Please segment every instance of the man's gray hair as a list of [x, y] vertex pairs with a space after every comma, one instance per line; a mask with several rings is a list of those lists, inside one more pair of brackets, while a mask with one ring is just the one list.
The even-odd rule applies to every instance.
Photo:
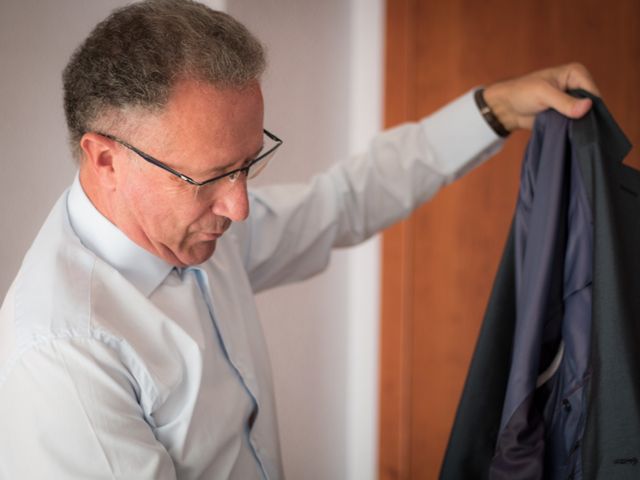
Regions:
[[80, 158], [81, 152], [79, 142], [84, 133], [98, 129], [101, 121], [111, 114], [120, 113], [132, 107], [156, 112], [166, 106], [173, 86], [183, 78], [202, 81], [224, 88], [241, 88], [260, 78], [266, 64], [263, 46], [243, 25], [228, 15], [191, 0], [146, 0], [116, 10], [94, 28], [86, 40], [76, 49], [63, 73], [64, 107], [74, 157]]

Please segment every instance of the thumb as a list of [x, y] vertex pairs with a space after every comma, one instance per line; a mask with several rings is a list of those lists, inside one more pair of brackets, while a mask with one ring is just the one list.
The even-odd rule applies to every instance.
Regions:
[[580, 118], [586, 114], [590, 109], [592, 105], [592, 100], [588, 98], [584, 98], [580, 99], [574, 99], [570, 112], [566, 115], [571, 118]]
[[547, 107], [552, 108], [568, 118], [579, 118], [588, 112], [592, 104], [591, 99], [585, 98], [579, 99], [572, 96], [550, 84], [545, 84], [543, 89], [540, 90], [541, 103], [546, 104]]

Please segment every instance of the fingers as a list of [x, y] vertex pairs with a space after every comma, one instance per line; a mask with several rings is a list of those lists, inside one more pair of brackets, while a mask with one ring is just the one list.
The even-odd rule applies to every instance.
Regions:
[[564, 91], [575, 89], [582, 89], [600, 97], [599, 91], [590, 73], [582, 64], [576, 63], [572, 63], [557, 68], [555, 74], [559, 89], [552, 89], [548, 92], [554, 103], [549, 105], [550, 106], [569, 118], [580, 118], [588, 112], [592, 105], [591, 99], [578, 99], [565, 94]]
[[491, 85], [485, 89], [485, 100], [500, 122], [509, 130], [517, 128], [530, 128], [536, 115], [550, 107], [565, 116], [574, 119], [584, 116], [592, 106], [592, 99], [576, 98], [568, 94], [566, 90], [577, 89], [583, 89], [599, 97], [599, 91], [587, 69], [578, 62], [538, 71], [519, 78]]
[[579, 118], [586, 114], [591, 107], [592, 101], [584, 98], [580, 99], [573, 97], [550, 83], [544, 82], [539, 89], [539, 103], [546, 108], [553, 108], [561, 114], [570, 118]]
[[579, 88], [587, 91], [597, 96], [601, 95], [590, 73], [582, 64], [576, 63], [572, 63], [563, 67], [564, 71], [564, 80], [561, 85], [564, 90], [575, 89]]

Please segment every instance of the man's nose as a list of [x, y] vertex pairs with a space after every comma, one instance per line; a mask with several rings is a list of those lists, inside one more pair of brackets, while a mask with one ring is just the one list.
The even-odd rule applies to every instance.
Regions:
[[232, 221], [243, 221], [248, 217], [249, 211], [249, 204], [247, 188], [247, 182], [246, 178], [241, 178], [236, 181], [225, 186], [225, 191], [219, 197], [215, 199], [212, 205], [212, 209], [213, 213], [219, 216], [223, 216], [228, 218]]

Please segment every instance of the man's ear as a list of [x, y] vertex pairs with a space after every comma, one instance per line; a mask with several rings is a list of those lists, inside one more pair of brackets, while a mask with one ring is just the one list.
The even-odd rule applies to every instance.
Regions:
[[115, 188], [116, 178], [116, 167], [115, 160], [118, 146], [115, 141], [93, 132], [89, 132], [84, 134], [80, 140], [80, 146], [83, 152], [82, 167], [90, 171], [95, 180], [100, 183], [104, 187], [111, 189]]

